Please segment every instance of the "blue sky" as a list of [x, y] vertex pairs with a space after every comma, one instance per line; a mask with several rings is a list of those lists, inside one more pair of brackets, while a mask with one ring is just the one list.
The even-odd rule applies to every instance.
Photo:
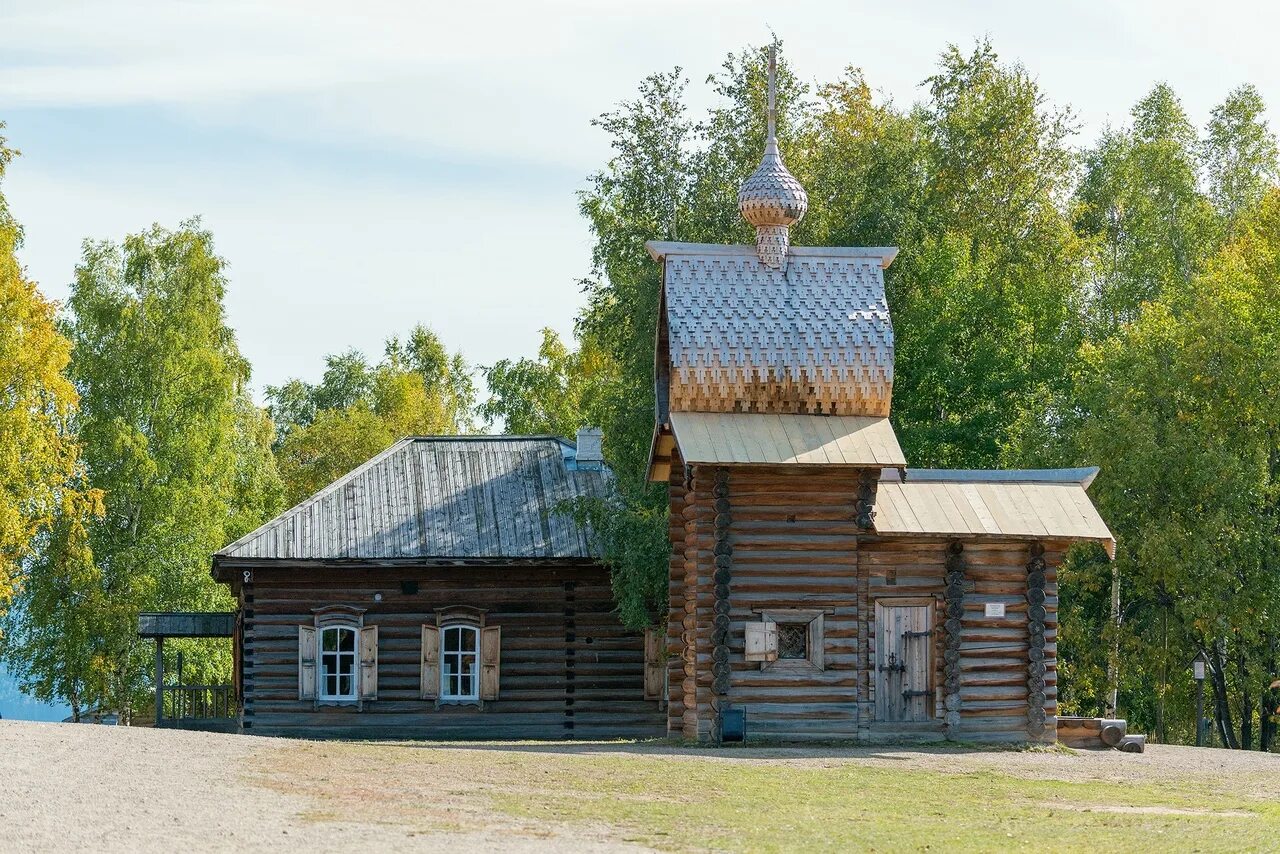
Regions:
[[828, 80], [850, 63], [862, 66], [872, 84], [902, 104], [913, 101], [944, 45], [989, 35], [1003, 56], [1023, 60], [1054, 99], [1075, 107], [1089, 137], [1107, 121], [1122, 121], [1130, 105], [1161, 78], [1173, 84], [1198, 123], [1232, 86], [1250, 80], [1280, 103], [1280, 68], [1269, 40], [1280, 20], [1263, 4], [1124, 3], [1051, 4], [922, 2], [898, 4], [691, 0], [428, 3], [233, 2], [0, 0], [0, 119], [23, 156], [13, 166], [3, 191], [28, 232], [22, 260], [49, 295], [63, 298], [84, 237], [110, 237], [200, 213], [230, 264], [229, 319], [253, 365], [256, 388], [296, 375], [315, 378], [326, 353], [353, 345], [377, 354], [386, 335], [426, 321], [477, 364], [533, 352], [542, 325], [568, 332], [589, 263], [590, 236], [576, 211], [575, 193], [609, 155], [607, 141], [589, 120], [632, 92], [642, 75], [679, 64], [688, 71], [694, 103], [709, 101], [703, 81], [727, 53], [778, 33], [803, 77]]
[[[543, 325], [568, 333], [581, 296], [576, 282], [589, 272], [590, 235], [576, 211], [575, 193], [609, 155], [608, 142], [589, 120], [632, 94], [643, 75], [679, 65], [687, 71], [694, 107], [709, 103], [705, 79], [729, 52], [779, 35], [802, 78], [832, 80], [846, 65], [859, 65], [883, 96], [910, 104], [948, 41], [966, 45], [986, 34], [1005, 58], [1022, 60], [1054, 100], [1076, 109], [1086, 139], [1125, 113], [1159, 79], [1173, 84], [1198, 125], [1232, 87], [1250, 81], [1280, 111], [1280, 67], [1274, 45], [1280, 14], [1272, 4], [1157, 2], [787, 2], [748, 0], [557, 0], [553, 2], [245, 2], [0, 0], [0, 120], [21, 156], [2, 188], [28, 236], [20, 258], [48, 294], [63, 299], [84, 237], [117, 239], [157, 221], [167, 225], [202, 214], [229, 263], [228, 317], [255, 371], [256, 388], [294, 376], [317, 379], [325, 354], [354, 346], [376, 355], [385, 337], [425, 321], [476, 364], [534, 352]], [[0, 714], [22, 714], [0, 673]]]

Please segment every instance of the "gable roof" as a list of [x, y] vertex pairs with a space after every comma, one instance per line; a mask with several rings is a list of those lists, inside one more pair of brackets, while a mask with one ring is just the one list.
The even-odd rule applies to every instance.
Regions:
[[463, 559], [594, 559], [586, 530], [556, 509], [561, 502], [581, 496], [603, 496], [608, 472], [597, 463], [577, 465], [573, 443], [553, 436], [450, 436], [405, 438], [319, 492], [216, 553], [214, 563], [242, 559], [368, 560], [426, 558]]
[[665, 336], [660, 335], [660, 370], [670, 370], [668, 407], [672, 411], [732, 412], [888, 416], [891, 405], [894, 351], [893, 332], [884, 287], [883, 270], [895, 257], [897, 249], [790, 247], [784, 267], [776, 269], [761, 262], [754, 247], [650, 241], [646, 246], [654, 258], [663, 262]]
[[877, 534], [918, 534], [1083, 540], [1101, 542], [1111, 558], [1115, 555], [1115, 539], [1085, 492], [1098, 469], [1078, 469], [981, 471], [907, 470], [905, 479], [899, 479], [896, 471], [886, 473], [878, 485], [874, 521]]

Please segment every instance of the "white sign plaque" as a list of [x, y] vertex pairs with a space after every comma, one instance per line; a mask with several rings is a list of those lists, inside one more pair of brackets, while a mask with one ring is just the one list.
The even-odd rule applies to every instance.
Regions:
[[986, 618], [1001, 618], [1005, 617], [1005, 603], [986, 603], [984, 614]]

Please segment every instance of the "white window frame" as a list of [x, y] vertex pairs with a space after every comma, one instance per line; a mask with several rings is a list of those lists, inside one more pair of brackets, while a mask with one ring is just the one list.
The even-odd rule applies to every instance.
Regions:
[[[360, 678], [360, 630], [358, 625], [353, 622], [317, 626], [316, 642], [317, 672], [318, 682], [316, 696], [322, 702], [357, 703], [360, 696], [359, 684]], [[330, 693], [329, 688], [329, 659], [331, 655], [338, 662], [344, 657], [349, 657], [351, 662], [350, 679], [350, 693]], [[326, 652], [324, 640], [325, 635], [332, 632], [339, 633], [339, 645], [342, 631], [349, 633], [352, 640], [352, 647], [349, 652], [337, 650]], [[341, 678], [341, 670], [334, 674], [336, 678]]]
[[[481, 655], [482, 632], [480, 627], [471, 622], [450, 622], [440, 626], [440, 680], [439, 701], [443, 703], [478, 703], [480, 699]], [[451, 691], [450, 666], [457, 665], [459, 674], [463, 673], [461, 666], [463, 657], [469, 655], [473, 658], [470, 669], [471, 679], [471, 692], [464, 694]], [[474, 651], [462, 651], [460, 642], [456, 651], [449, 651], [449, 640], [451, 636], [462, 637], [462, 632], [470, 632], [474, 640]]]

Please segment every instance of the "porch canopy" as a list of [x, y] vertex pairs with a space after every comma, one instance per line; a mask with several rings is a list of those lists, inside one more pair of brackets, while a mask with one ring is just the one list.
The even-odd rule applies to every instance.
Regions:
[[181, 718], [183, 705], [191, 705], [194, 712], [195, 704], [181, 701], [182, 695], [210, 694], [213, 701], [200, 703], [201, 717], [211, 716], [210, 720], [195, 719], [183, 722], [183, 726], [199, 729], [219, 729], [228, 726], [234, 710], [234, 699], [231, 694], [231, 686], [170, 686], [174, 722], [164, 723], [164, 674], [163, 651], [165, 638], [233, 638], [236, 630], [236, 614], [232, 612], [150, 612], [138, 614], [138, 635], [142, 638], [153, 638], [156, 642], [155, 675], [155, 726], [176, 725], [176, 719]]

